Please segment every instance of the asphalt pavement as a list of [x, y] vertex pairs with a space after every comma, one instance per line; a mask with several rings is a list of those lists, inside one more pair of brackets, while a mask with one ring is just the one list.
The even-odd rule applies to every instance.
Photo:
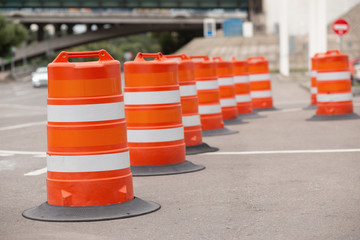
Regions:
[[[205, 170], [193, 173], [156, 177], [133, 177], [135, 196], [159, 203], [163, 207], [158, 211], [147, 215], [126, 219], [96, 222], [68, 223], [41, 222], [24, 219], [21, 214], [24, 210], [37, 206], [46, 201], [46, 108], [47, 88], [33, 89], [30, 82], [12, 82], [0, 83], [0, 195], [0, 239], [84, 239], [89, 240], [102, 239], [106, 240], [119, 239], [228, 239], [289, 239], [293, 240], [314, 239], [319, 240], [342, 239], [360, 239], [360, 119], [327, 121], [306, 121], [315, 114], [315, 110], [304, 110], [310, 103], [310, 94], [295, 81], [281, 79], [273, 75], [272, 82], [275, 111], [260, 112], [263, 118], [245, 119], [243, 124], [227, 126], [230, 130], [238, 130], [238, 134], [213, 137], [204, 137], [203, 141], [212, 146], [220, 148], [220, 152], [187, 156], [187, 160], [206, 166]], [[360, 115], [360, 96], [354, 96], [354, 111]]]

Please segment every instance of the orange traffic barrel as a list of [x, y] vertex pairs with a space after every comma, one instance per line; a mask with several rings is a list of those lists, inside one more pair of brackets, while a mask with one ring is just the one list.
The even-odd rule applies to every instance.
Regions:
[[232, 58], [234, 78], [235, 91], [235, 95], [238, 113], [241, 118], [257, 118], [262, 116], [255, 112], [253, 110], [250, 92], [250, 82], [248, 68], [248, 62], [245, 60], [239, 60], [234, 57]]
[[317, 83], [316, 79], [317, 71], [317, 60], [319, 56], [321, 56], [322, 53], [316, 53], [311, 59], [311, 66], [310, 77], [311, 85], [310, 89], [311, 99], [310, 97], [311, 102], [310, 106], [309, 106], [305, 109], [312, 109], [316, 108], [317, 100]]
[[195, 76], [197, 92], [199, 103], [199, 110], [203, 136], [210, 136], [232, 134], [237, 132], [225, 128], [222, 115], [222, 111], [220, 101], [220, 95], [215, 61], [209, 59], [209, 57], [205, 55], [200, 56], [190, 56], [191, 59], [202, 59], [199, 61], [195, 61]]
[[235, 89], [233, 69], [233, 65], [232, 61], [223, 60], [220, 56], [213, 57], [213, 59], [216, 63], [219, 88], [220, 96], [220, 101], [222, 112], [223, 119], [225, 124], [232, 124], [243, 123], [241, 119], [238, 116], [237, 106], [235, 96]]
[[268, 66], [268, 62], [266, 58], [262, 56], [256, 56], [254, 57], [250, 57], [247, 59], [248, 65], [249, 74], [250, 82], [250, 90], [252, 102], [253, 109], [260, 110], [274, 110], [273, 104], [270, 75]]
[[234, 83], [235, 85], [236, 99], [238, 114], [248, 114], [253, 113], [251, 98], [250, 93], [250, 84], [247, 61], [241, 60], [237, 60], [234, 56], [232, 59], [233, 63]]
[[[48, 67], [48, 114], [47, 137], [48, 146], [47, 157], [47, 202], [38, 207], [24, 211], [23, 216], [30, 219], [46, 221], [90, 221], [123, 218], [152, 212], [160, 208], [159, 204], [144, 201], [134, 197], [132, 178], [127, 141], [123, 97], [121, 89], [120, 63], [112, 58], [105, 50], [89, 52], [61, 52], [58, 56]], [[99, 61], [87, 62], [69, 62], [69, 58], [78, 58], [81, 57], [98, 57]]]
[[199, 112], [198, 111], [198, 100], [196, 88], [196, 84], [194, 70], [194, 63], [187, 55], [183, 54], [176, 55], [166, 55], [165, 58], [172, 59], [176, 58], [181, 60], [177, 62], [178, 66], [178, 78], [180, 90], [180, 96], [182, 112], [182, 119], [184, 127], [184, 136], [186, 147], [186, 154], [188, 155], [201, 153], [218, 151], [218, 148], [211, 147], [207, 144], [202, 141], [202, 132]]
[[[125, 86], [124, 91], [125, 99], [125, 115], [127, 123], [127, 129], [130, 158], [132, 172], [134, 176], [143, 176], [173, 174], [183, 173], [197, 171], [204, 169], [204, 166], [197, 165], [185, 160], [184, 126], [183, 128], [178, 77], [178, 64], [167, 59], [160, 53], [149, 54], [147, 53], [138, 53], [134, 61], [124, 63]], [[155, 59], [152, 61], [146, 61], [145, 58]]]
[[312, 120], [329, 120], [347, 118], [358, 118], [357, 114], [353, 114], [352, 92], [351, 85], [348, 56], [342, 53], [338, 50], [330, 50], [317, 58], [317, 108], [316, 115]]

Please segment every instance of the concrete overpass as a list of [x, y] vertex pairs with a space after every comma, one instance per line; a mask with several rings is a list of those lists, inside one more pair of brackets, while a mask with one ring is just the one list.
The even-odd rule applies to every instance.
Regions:
[[187, 0], [75, 0], [30, 0], [0, 0], [0, 8], [194, 8], [232, 8], [230, 9], [239, 8], [247, 8], [251, 4], [250, 1], [255, 2], [258, 0]]
[[[42, 55], [50, 51], [55, 51], [87, 43], [118, 37], [131, 35], [146, 32], [172, 31], [185, 30], [201, 30], [203, 27], [203, 19], [207, 17], [212, 17], [216, 19], [217, 25], [220, 25], [225, 18], [237, 17], [246, 18], [246, 12], [216, 13], [213, 12], [192, 14], [190, 11], [160, 12], [152, 11], [146, 13], [142, 12], [67, 12], [56, 11], [36, 12], [16, 11], [14, 12], [8, 12], [5, 14], [8, 20], [21, 23], [29, 28], [33, 24], [38, 25], [38, 37], [39, 43], [26, 46], [17, 50], [13, 59], [15, 62], [20, 61], [25, 58], [30, 58]], [[44, 27], [49, 24], [53, 25], [55, 30], [55, 38], [50, 40], [44, 40]], [[87, 32], [80, 34], [74, 34], [73, 27], [77, 24], [85, 24], [87, 27]], [[67, 25], [67, 35], [61, 36], [61, 25]], [[91, 25], [98, 25], [97, 31], [91, 31]]]

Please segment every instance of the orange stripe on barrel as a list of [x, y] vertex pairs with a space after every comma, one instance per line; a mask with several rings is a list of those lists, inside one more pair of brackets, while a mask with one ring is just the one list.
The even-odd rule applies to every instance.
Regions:
[[169, 104], [149, 105], [135, 106], [127, 105], [125, 106], [126, 116], [126, 120], [128, 124], [128, 127], [137, 126], [157, 126], [165, 124], [165, 125], [170, 124], [181, 124], [181, 107], [180, 102], [176, 104]]
[[113, 204], [133, 200], [134, 197], [133, 190], [132, 176], [129, 168], [126, 169], [106, 171], [79, 173], [64, 173], [47, 171], [47, 185], [48, 189], [47, 194], [48, 203], [52, 205], [63, 206], [95, 206]]
[[252, 91], [261, 90], [270, 90], [271, 88], [271, 82], [268, 80], [264, 81], [262, 81], [250, 82], [250, 87]]
[[98, 151], [107, 151], [112, 152], [121, 151], [121, 149], [127, 148], [126, 129], [126, 125], [125, 120], [120, 120], [116, 121], [113, 121], [109, 123], [74, 123], [66, 125], [49, 122], [47, 127], [48, 137], [48, 153], [51, 154], [64, 155], [68, 154], [72, 155], [89, 154], [98, 154]]

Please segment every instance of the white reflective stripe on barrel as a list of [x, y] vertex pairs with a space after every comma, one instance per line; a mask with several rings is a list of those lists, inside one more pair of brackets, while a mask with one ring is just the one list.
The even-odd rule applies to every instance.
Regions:
[[181, 85], [180, 88], [180, 95], [181, 97], [188, 96], [195, 96], [197, 95], [196, 86], [197, 85], [194, 84], [190, 85]]
[[336, 102], [347, 101], [351, 101], [352, 99], [352, 93], [344, 93], [342, 94], [317, 94], [317, 101], [320, 102]]
[[317, 73], [317, 81], [324, 81], [341, 80], [349, 80], [350, 78], [350, 72], [348, 71], [343, 71], [341, 72], [335, 72], [321, 73]]
[[128, 129], [127, 132], [127, 136], [128, 142], [135, 143], [160, 142], [164, 142], [180, 140], [184, 139], [184, 128], [182, 127], [178, 127], [176, 128], [157, 129], [137, 130], [132, 130]]
[[316, 77], [317, 75], [317, 71], [314, 71], [314, 70], [310, 72], [310, 76], [312, 77]]
[[227, 99], [220, 99], [220, 104], [223, 108], [224, 107], [236, 106], [236, 102], [235, 98], [231, 98]]
[[236, 95], [236, 102], [240, 103], [243, 102], [251, 102], [251, 98], [250, 94], [246, 94], [242, 95]]
[[179, 103], [180, 101], [180, 94], [179, 90], [173, 90], [169, 91], [162, 91], [140, 92], [124, 92], [124, 99], [125, 105], [143, 105], [162, 104]]
[[196, 81], [196, 86], [197, 90], [201, 90], [214, 89], [218, 89], [218, 80], [208, 80], [204, 81]]
[[182, 116], [182, 119], [184, 127], [196, 126], [200, 126], [201, 125], [200, 116], [198, 115], [193, 115], [191, 116]]
[[251, 74], [250, 76], [249, 74], [250, 81], [261, 81], [270, 80], [270, 74]]
[[228, 77], [224, 78], [218, 78], [218, 85], [221, 86], [227, 86], [234, 85], [234, 82], [233, 77]]
[[90, 155], [75, 155], [71, 156], [67, 155], [66, 156], [56, 155], [47, 155], [47, 167], [48, 171], [57, 172], [90, 172], [107, 171], [114, 170], [125, 169], [130, 167], [129, 153], [128, 151], [125, 152], [108, 154]]
[[317, 92], [317, 88], [315, 87], [311, 87], [311, 94], [316, 94]]
[[234, 76], [234, 83], [249, 83], [250, 79], [249, 81], [249, 76], [247, 75], [243, 76]]
[[125, 118], [124, 109], [124, 102], [115, 102], [113, 103], [94, 104], [74, 105], [47, 105], [47, 117], [49, 122], [82, 122], [99, 121], [103, 121], [121, 119]]
[[215, 105], [199, 105], [199, 111], [200, 115], [211, 114], [221, 113], [221, 105], [219, 104]]
[[251, 91], [251, 98], [260, 98], [271, 97], [272, 95], [271, 91]]

